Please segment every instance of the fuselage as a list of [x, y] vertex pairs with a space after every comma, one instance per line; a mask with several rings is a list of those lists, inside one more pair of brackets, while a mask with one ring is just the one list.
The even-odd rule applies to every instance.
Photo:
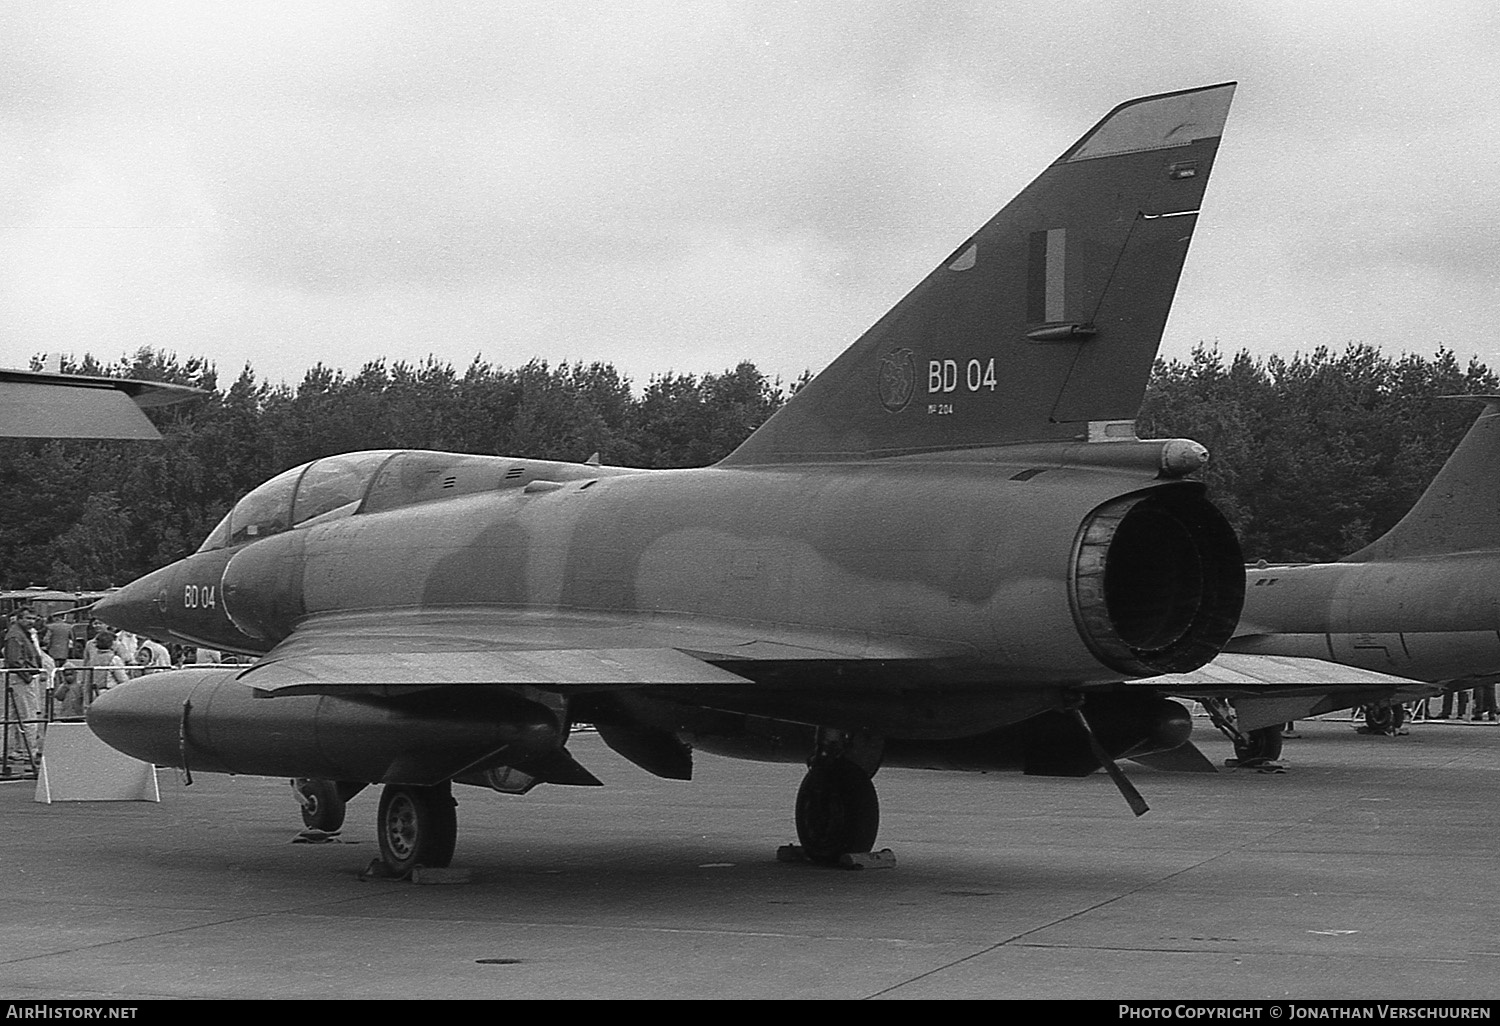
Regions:
[[98, 610], [101, 617], [120, 626], [239, 651], [266, 652], [312, 616], [365, 611], [482, 609], [493, 615], [570, 614], [629, 623], [636, 633], [659, 629], [686, 649], [702, 638], [719, 639], [709, 656], [746, 658], [913, 659], [942, 661], [959, 681], [1085, 682], [1117, 679], [1138, 661], [1172, 649], [1170, 658], [1207, 660], [1221, 641], [1197, 636], [1210, 629], [1225, 632], [1239, 604], [1232, 540], [1195, 483], [1165, 481], [1132, 465], [1118, 446], [1108, 454], [1122, 465], [1058, 465], [986, 454], [787, 468], [648, 471], [428, 452], [399, 493], [400, 470], [374, 472], [360, 499], [326, 511], [302, 493], [318, 486], [320, 461], [311, 465], [306, 484], [264, 486], [241, 503], [200, 552], [134, 583]]
[[1307, 656], [1433, 682], [1500, 672], [1500, 552], [1485, 550], [1377, 561], [1256, 567], [1247, 571], [1246, 600], [1240, 626], [1226, 650], [1272, 655]]

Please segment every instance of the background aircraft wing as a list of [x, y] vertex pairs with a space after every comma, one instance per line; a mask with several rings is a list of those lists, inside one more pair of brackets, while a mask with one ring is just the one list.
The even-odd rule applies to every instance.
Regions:
[[134, 380], [44, 373], [14, 370], [0, 370], [0, 436], [30, 438], [94, 438], [156, 440], [161, 436], [142, 412], [142, 408], [167, 405], [204, 394], [200, 390], [184, 386]]
[[1442, 693], [1439, 685], [1306, 657], [1224, 653], [1196, 671], [1138, 679], [1127, 684], [1127, 688], [1154, 688], [1173, 696], [1196, 699], [1215, 698], [1232, 699], [1240, 728], [1250, 730], [1382, 700], [1410, 701]]

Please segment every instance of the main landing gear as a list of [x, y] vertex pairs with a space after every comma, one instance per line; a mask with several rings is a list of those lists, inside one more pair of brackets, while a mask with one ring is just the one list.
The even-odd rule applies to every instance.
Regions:
[[1364, 724], [1363, 728], [1356, 728], [1360, 733], [1375, 735], [1394, 736], [1406, 733], [1406, 709], [1400, 703], [1385, 701], [1367, 705], [1362, 708]]
[[805, 856], [811, 861], [822, 864], [835, 864], [842, 855], [870, 852], [873, 848], [879, 825], [878, 798], [870, 776], [860, 767], [846, 758], [813, 761], [798, 791], [796, 802], [796, 822], [798, 837]]
[[1283, 748], [1283, 725], [1279, 723], [1270, 726], [1248, 730], [1239, 727], [1234, 707], [1224, 699], [1207, 698], [1199, 700], [1213, 723], [1233, 744], [1235, 758], [1226, 762], [1227, 766], [1269, 772], [1281, 772], [1284, 768], [1279, 761]]
[[[799, 847], [783, 849], [783, 856], [794, 860], [799, 857], [822, 865], [847, 864], [872, 851], [879, 828], [879, 802], [872, 779], [881, 762], [883, 742], [878, 738], [824, 728], [818, 731], [816, 748], [796, 798], [795, 816]], [[888, 852], [883, 861], [891, 865]]]
[[1273, 726], [1255, 729], [1247, 732], [1243, 739], [1237, 738], [1233, 739], [1236, 760], [1240, 766], [1250, 766], [1273, 762], [1281, 757], [1283, 746], [1283, 726], [1278, 724]]
[[398, 784], [385, 785], [380, 799], [377, 822], [379, 846], [384, 867], [394, 876], [405, 877], [418, 865], [434, 868], [447, 867], [451, 862], [456, 843], [457, 826], [456, 805], [449, 782], [434, 786], [421, 786]]
[[[457, 824], [456, 805], [449, 782], [433, 786], [390, 784], [383, 788], [377, 815], [377, 832], [381, 858], [371, 869], [377, 875], [404, 879], [418, 865], [436, 869], [449, 867], [456, 846]], [[312, 778], [293, 778], [291, 784], [300, 806], [303, 821], [308, 830], [329, 834], [336, 833], [344, 824], [347, 801], [368, 785]]]

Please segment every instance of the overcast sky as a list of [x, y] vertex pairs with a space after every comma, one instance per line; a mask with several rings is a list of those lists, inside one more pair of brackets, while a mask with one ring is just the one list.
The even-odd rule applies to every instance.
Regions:
[[1162, 352], [1181, 357], [1199, 340], [1269, 354], [1365, 340], [1391, 354], [1449, 349], [1500, 366], [1500, 4], [1471, 1], [1123, 0], [671, 2], [143, 2], [5, 3], [0, 12], [0, 366], [49, 351], [117, 357], [142, 345], [212, 360], [229, 379], [248, 361], [262, 378], [295, 384], [315, 361], [356, 372], [369, 359], [454, 362], [611, 361], [642, 386], [654, 373], [720, 371], [746, 358], [785, 378], [822, 367], [1114, 104], [1140, 95], [1237, 79], [1240, 84]]

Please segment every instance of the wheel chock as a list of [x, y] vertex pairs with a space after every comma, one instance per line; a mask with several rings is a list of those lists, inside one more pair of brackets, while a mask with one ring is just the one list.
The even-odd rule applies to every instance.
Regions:
[[342, 831], [325, 831], [313, 828], [304, 830], [292, 838], [289, 843], [298, 844], [329, 844], [358, 843], [344, 841], [339, 835]]
[[382, 859], [377, 857], [371, 861], [365, 869], [359, 875], [359, 879], [363, 881], [388, 881], [392, 882], [407, 879], [411, 873], [402, 874], [394, 872], [388, 867]]
[[1285, 773], [1287, 769], [1286, 763], [1262, 759], [1252, 759], [1242, 760], [1231, 758], [1225, 760], [1224, 765], [1228, 768], [1247, 770], [1251, 770], [1262, 773]]
[[471, 883], [474, 877], [471, 868], [438, 867], [415, 866], [410, 875], [411, 881], [416, 884], [425, 885], [462, 884]]
[[406, 873], [394, 873], [381, 858], [375, 858], [359, 876], [362, 881], [376, 880], [392, 882], [406, 880], [416, 884], [431, 885], [471, 883], [473, 878], [473, 870], [466, 868], [414, 866]]
[[777, 861], [785, 863], [808, 863], [852, 870], [869, 869], [894, 868], [896, 864], [896, 858], [891, 849], [861, 853], [848, 853], [838, 856], [837, 862], [831, 863], [811, 859], [801, 845], [790, 844], [781, 846], [777, 850]]

